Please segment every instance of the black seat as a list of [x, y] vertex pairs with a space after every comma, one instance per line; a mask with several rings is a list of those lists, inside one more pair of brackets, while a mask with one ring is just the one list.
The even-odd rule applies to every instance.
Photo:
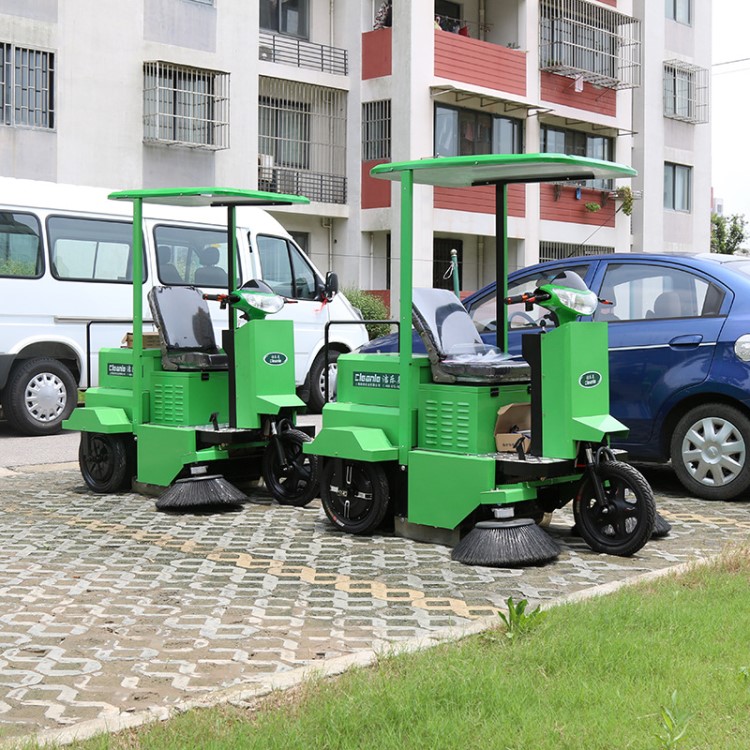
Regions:
[[530, 378], [530, 368], [526, 362], [502, 352], [496, 347], [485, 344], [480, 337], [472, 320], [465, 308], [451, 291], [440, 289], [414, 288], [413, 293], [413, 322], [425, 345], [431, 365], [433, 380], [440, 383], [472, 383], [491, 384], [528, 382]]
[[194, 279], [194, 283], [200, 286], [227, 287], [227, 275], [226, 271], [217, 265], [220, 259], [219, 249], [214, 246], [208, 245], [198, 252], [198, 257], [202, 265], [195, 270]]
[[158, 245], [157, 250], [157, 262], [159, 279], [165, 284], [182, 284], [184, 282], [176, 267], [173, 263], [173, 251], [171, 246], [165, 245]]
[[157, 287], [152, 288], [148, 294], [149, 304], [160, 335], [162, 354], [162, 364], [165, 370], [219, 370], [228, 368], [228, 356], [220, 351], [216, 345], [213, 327], [208, 306], [200, 290], [192, 286]]

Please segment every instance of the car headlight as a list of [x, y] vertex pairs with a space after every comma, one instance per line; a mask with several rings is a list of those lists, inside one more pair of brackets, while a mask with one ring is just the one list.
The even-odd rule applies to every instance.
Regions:
[[561, 303], [570, 309], [582, 315], [592, 315], [596, 309], [598, 302], [596, 295], [590, 291], [580, 291], [562, 288], [558, 288], [554, 290]]
[[737, 358], [744, 362], [750, 361], [750, 334], [744, 334], [737, 339], [734, 346], [734, 351]]

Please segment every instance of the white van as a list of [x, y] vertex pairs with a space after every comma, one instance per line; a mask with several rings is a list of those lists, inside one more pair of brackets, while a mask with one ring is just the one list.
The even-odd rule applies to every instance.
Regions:
[[[132, 227], [129, 204], [107, 200], [108, 190], [0, 177], [0, 403], [5, 417], [17, 431], [32, 435], [56, 433], [77, 402], [77, 390], [97, 385], [99, 348], [119, 346], [130, 326], [132, 302], [131, 279]], [[360, 316], [340, 292], [327, 301], [326, 281], [276, 219], [260, 208], [237, 208], [237, 234], [241, 280], [261, 279], [289, 301], [278, 315], [294, 321], [296, 380], [300, 395], [314, 411], [323, 407], [324, 357], [324, 325], [330, 320], [359, 320]], [[191, 222], [188, 210], [144, 204], [144, 311], [150, 310], [145, 297], [153, 285], [194, 285], [206, 290], [227, 289], [227, 248], [224, 209], [201, 209], [201, 222]], [[330, 326], [331, 361], [368, 340], [364, 325]], [[211, 301], [212, 315], [217, 333], [227, 324], [227, 313]]]

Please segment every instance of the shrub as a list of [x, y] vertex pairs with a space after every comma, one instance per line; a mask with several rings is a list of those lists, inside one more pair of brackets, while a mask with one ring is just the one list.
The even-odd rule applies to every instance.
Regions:
[[[345, 295], [351, 304], [360, 310], [365, 321], [370, 320], [382, 320], [390, 318], [389, 312], [385, 304], [380, 297], [360, 289], [348, 288], [343, 290]], [[367, 324], [366, 328], [371, 339], [386, 335], [390, 333], [391, 327], [387, 324]]]

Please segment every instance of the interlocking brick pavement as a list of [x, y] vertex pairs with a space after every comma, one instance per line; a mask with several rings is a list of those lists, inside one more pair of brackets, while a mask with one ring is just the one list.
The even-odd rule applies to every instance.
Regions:
[[109, 719], [147, 708], [172, 706], [186, 699], [334, 657], [430, 636], [446, 628], [494, 614], [509, 596], [528, 599], [533, 604], [716, 553], [728, 543], [747, 540], [750, 522], [746, 503], [708, 503], [682, 497], [667, 472], [654, 472], [660, 511], [674, 526], [669, 538], [654, 541], [632, 559], [598, 555], [569, 533], [573, 518], [567, 509], [556, 514], [551, 530], [564, 548], [557, 562], [540, 568], [512, 569], [473, 568], [450, 561], [450, 549], [384, 535], [362, 538], [338, 533], [327, 522], [318, 502], [302, 510], [276, 506], [259, 490], [239, 512], [175, 515], [156, 512], [152, 500], [133, 494], [98, 496], [88, 492], [76, 470], [58, 468], [48, 472], [17, 470], [0, 478], [3, 523], [0, 527], [0, 737], [14, 737], [97, 718]]

